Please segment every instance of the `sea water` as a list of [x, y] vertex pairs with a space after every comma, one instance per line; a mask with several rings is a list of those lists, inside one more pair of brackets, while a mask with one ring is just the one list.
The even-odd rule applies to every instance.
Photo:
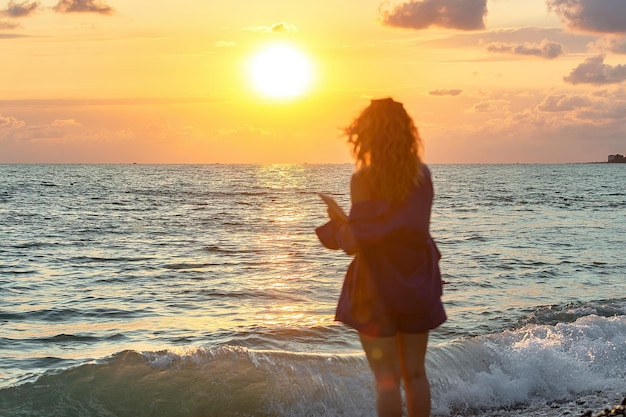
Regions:
[[[0, 416], [190, 416], [375, 416], [373, 379], [355, 332], [333, 320], [336, 301], [350, 256], [322, 248], [313, 229], [325, 222], [326, 208], [316, 193], [329, 193], [348, 209], [350, 165], [0, 165]], [[626, 394], [626, 164], [574, 164], [570, 165], [431, 165], [435, 190], [431, 231], [443, 255], [444, 302], [450, 320], [431, 333], [427, 360], [434, 416], [560, 416], [613, 405]]]

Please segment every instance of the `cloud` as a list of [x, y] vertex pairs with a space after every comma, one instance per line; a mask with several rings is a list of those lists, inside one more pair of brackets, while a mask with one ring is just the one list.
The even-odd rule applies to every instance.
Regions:
[[471, 113], [487, 113], [507, 111], [511, 102], [507, 100], [489, 99], [477, 103], [471, 108], [466, 110], [466, 112]]
[[461, 94], [462, 90], [460, 89], [435, 89], [437, 90], [432, 90], [427, 94], [434, 96], [448, 96], [446, 95], [453, 96], [457, 96]]
[[255, 134], [261, 136], [271, 136], [275, 133], [264, 128], [251, 126], [242, 126], [244, 127], [230, 128], [225, 128], [217, 129], [216, 132], [219, 136], [223, 136], [224, 137], [238, 135], [243, 133], [245, 135]]
[[[12, 116], [4, 116], [0, 113], [0, 132], [14, 129], [18, 129], [24, 127], [26, 123], [22, 120], [19, 120]], [[0, 139], [3, 137], [0, 135]]]
[[[535, 107], [535, 110], [549, 117], [555, 118], [554, 124], [566, 124], [570, 125], [581, 122], [602, 123], [608, 123], [612, 121], [617, 121], [624, 125], [624, 115], [626, 111], [626, 92], [622, 89], [614, 89], [609, 91], [595, 91], [584, 94], [572, 93], [574, 94], [556, 94], [545, 97], [543, 101]], [[558, 115], [550, 116], [551, 113], [559, 113]]]
[[[0, 30], [11, 30], [15, 29], [19, 27], [19, 24], [11, 22], [4, 21], [0, 21]], [[16, 36], [12, 36], [4, 35], [0, 34], [0, 38], [10, 37], [12, 38]]]
[[36, 11], [39, 6], [39, 2], [27, 2], [17, 3], [16, 4], [14, 0], [10, 0], [8, 4], [6, 9], [2, 10], [0, 14], [13, 18], [16, 18], [28, 16], [32, 14]]
[[381, 16], [384, 25], [395, 27], [415, 29], [425, 29], [431, 26], [462, 30], [480, 30], [486, 28], [484, 19], [487, 14], [486, 0], [424, 0], [420, 1], [412, 0], [398, 5], [390, 11], [381, 10]]
[[98, 3], [97, 0], [60, 0], [53, 9], [60, 13], [95, 13], [107, 15], [113, 14], [114, 10], [113, 8], [105, 4]]
[[547, 96], [541, 104], [537, 105], [536, 109], [543, 112], [562, 112], [571, 111], [590, 106], [592, 102], [589, 97], [577, 95], [568, 96], [568, 95], [563, 94], [561, 95], [555, 95]]
[[56, 127], [72, 127], [81, 126], [81, 123], [78, 122], [74, 119], [56, 119], [58, 120], [54, 120], [51, 124], [51, 126]]
[[[50, 113], [42, 115], [40, 111], [26, 107], [15, 108], [16, 113], [0, 113], [0, 163], [31, 162], [84, 162], [89, 163], [174, 161], [179, 163], [204, 162], [208, 156], [207, 146], [213, 142], [211, 136], [180, 120], [175, 119], [170, 122], [167, 115], [156, 121], [153, 113], [147, 116], [140, 111], [131, 121], [114, 113], [94, 107], [75, 109], [85, 116], [85, 123], [66, 117], [50, 117]], [[58, 109], [50, 108], [53, 114], [68, 114], [69, 108]], [[120, 110], [125, 113], [130, 109]]]
[[611, 52], [619, 54], [626, 54], [626, 37], [617, 36], [613, 35], [608, 35], [588, 44], [590, 49], [601, 53], [606, 52]]
[[293, 25], [288, 24], [284, 22], [283, 22], [276, 24], [271, 27], [271, 32], [275, 33], [279, 33], [296, 32], [298, 31], [296, 27]]
[[516, 55], [535, 56], [548, 59], [552, 59], [556, 58], [564, 53], [562, 44], [544, 39], [539, 44], [521, 43], [513, 43], [495, 42], [487, 44], [486, 47], [487, 51], [497, 53], [507, 53]]
[[10, 115], [6, 115], [0, 114], [0, 145], [4, 145], [11, 142], [18, 142], [22, 140], [27, 133], [29, 129], [29, 127], [26, 121]]
[[299, 31], [296, 26], [289, 24], [285, 22], [280, 22], [270, 26], [264, 25], [255, 25], [244, 28], [247, 30], [256, 32], [277, 33], [294, 33]]
[[[624, 127], [626, 126], [624, 116], [626, 113], [626, 92], [622, 90], [605, 91], [606, 95], [598, 94], [593, 94], [589, 96], [593, 101], [590, 106], [581, 108], [577, 113], [577, 118], [581, 120], [586, 120], [596, 122], [609, 122], [613, 121], [619, 123]], [[622, 138], [624, 134], [620, 134], [617, 138]]]
[[217, 41], [214, 43], [214, 47], [219, 48], [231, 47], [235, 45], [235, 43], [233, 42], [227, 41], [223, 41], [219, 40], [221, 41]]
[[0, 98], [0, 108], [29, 108], [40, 112], [40, 108], [64, 108], [92, 106], [95, 107], [109, 106], [113, 107], [118, 106], [155, 106], [189, 104], [203, 104], [219, 102], [225, 99], [215, 96], [198, 97], [160, 97], [114, 98], [102, 99], [103, 98], [85, 99], [4, 99]]
[[564, 81], [573, 84], [594, 84], [598, 85], [605, 84], [614, 84], [626, 81], [626, 65], [620, 65], [612, 66], [608, 64], [604, 64], [604, 55], [598, 55], [587, 59], [581, 64], [570, 72], [569, 76], [564, 77]]
[[[569, 88], [547, 96], [543, 90], [527, 90], [528, 98], [524, 102], [513, 101], [507, 106], [502, 94], [493, 92], [489, 101], [502, 107], [499, 111], [475, 113], [468, 110], [464, 114], [458, 113], [457, 124], [446, 126], [444, 119], [437, 129], [424, 129], [424, 134], [429, 140], [429, 154], [431, 159], [449, 162], [574, 162], [606, 160], [606, 156], [623, 147], [623, 138], [626, 128], [626, 88], [612, 86], [602, 90], [573, 91]], [[494, 108], [487, 102], [482, 102], [482, 109]]]
[[626, 32], [626, 1], [620, 0], [546, 0], [548, 10], [557, 14], [560, 19], [571, 29], [576, 30], [604, 33], [622, 33]]
[[563, 50], [569, 53], [581, 53], [588, 52], [588, 44], [598, 39], [597, 35], [580, 33], [574, 34], [559, 28], [547, 28], [523, 27], [521, 28], [512, 28], [489, 30], [488, 31], [453, 33], [446, 37], [438, 37], [434, 39], [419, 41], [419, 46], [442, 48], [482, 48], [491, 43], [499, 43], [515, 45], [524, 45], [537, 47], [548, 39], [552, 43], [560, 44]]

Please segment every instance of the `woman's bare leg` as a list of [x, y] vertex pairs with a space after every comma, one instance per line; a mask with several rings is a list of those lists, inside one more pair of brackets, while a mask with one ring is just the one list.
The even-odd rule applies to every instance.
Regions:
[[370, 336], [360, 333], [360, 339], [376, 381], [377, 407], [378, 417], [398, 417], [402, 416], [402, 410], [401, 391], [400, 387], [401, 381], [401, 375], [399, 355], [396, 337], [387, 337], [379, 338]]
[[425, 359], [428, 337], [428, 332], [415, 334], [400, 333], [397, 337], [400, 353], [400, 358], [402, 377], [405, 384], [405, 391], [408, 413], [408, 417], [426, 417], [430, 416], [431, 399], [429, 382], [427, 378], [425, 366]]

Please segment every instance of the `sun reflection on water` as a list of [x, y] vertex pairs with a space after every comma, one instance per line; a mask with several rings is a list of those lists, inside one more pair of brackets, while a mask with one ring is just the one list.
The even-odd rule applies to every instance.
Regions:
[[339, 284], [332, 285], [319, 277], [324, 274], [309, 261], [322, 250], [314, 232], [314, 227], [324, 219], [325, 209], [316, 192], [321, 191], [316, 177], [311, 176], [314, 171], [308, 165], [282, 164], [251, 166], [244, 193], [238, 197], [244, 210], [237, 210], [237, 222], [250, 231], [245, 233], [246, 240], [239, 242], [249, 255], [244, 261], [245, 269], [236, 264], [229, 269], [219, 267], [222, 272], [232, 273], [241, 272], [237, 279], [237, 293], [250, 295], [232, 305], [227, 313], [223, 307], [230, 304], [212, 302], [208, 310], [202, 313], [213, 317], [212, 323], [202, 319], [190, 325], [219, 333], [224, 329], [244, 326], [264, 334], [271, 334], [285, 340], [299, 337], [296, 329], [333, 326], [334, 318], [334, 304], [313, 303], [307, 288], [329, 286], [328, 297], [334, 301]]
[[303, 188], [306, 180], [306, 175], [304, 175], [305, 169], [304, 165], [294, 164], [270, 164], [259, 166], [256, 174], [257, 186], [272, 189], [280, 189]]
[[[304, 195], [309, 192], [306, 182], [305, 167], [301, 165], [285, 164], [273, 164], [259, 167], [256, 173], [256, 186], [261, 189], [279, 193], [285, 197], [280, 199], [273, 198], [267, 201], [267, 203], [262, 205], [263, 216], [270, 224], [277, 225], [286, 225], [295, 223], [305, 218], [305, 212], [299, 209], [299, 203]], [[284, 239], [288, 236], [275, 236], [279, 239]]]
[[298, 305], [286, 304], [288, 305], [271, 306], [257, 314], [257, 320], [265, 326], [270, 327], [281, 327], [285, 328], [294, 327], [303, 327], [301, 326], [312, 327], [328, 324], [330, 317], [319, 316], [310, 314], [309, 309], [305, 309], [303, 305]]

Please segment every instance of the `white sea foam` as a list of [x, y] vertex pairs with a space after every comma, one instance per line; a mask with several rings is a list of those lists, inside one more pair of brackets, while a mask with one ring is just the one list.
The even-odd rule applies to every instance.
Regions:
[[601, 392], [608, 397], [619, 397], [626, 388], [626, 316], [602, 317], [592, 315], [579, 318], [574, 323], [559, 323], [555, 325], [528, 325], [520, 329], [456, 341], [433, 348], [429, 357], [431, 383], [433, 387], [434, 409], [437, 414], [448, 415], [452, 412], [522, 407], [572, 399], [579, 395], [594, 392]]

